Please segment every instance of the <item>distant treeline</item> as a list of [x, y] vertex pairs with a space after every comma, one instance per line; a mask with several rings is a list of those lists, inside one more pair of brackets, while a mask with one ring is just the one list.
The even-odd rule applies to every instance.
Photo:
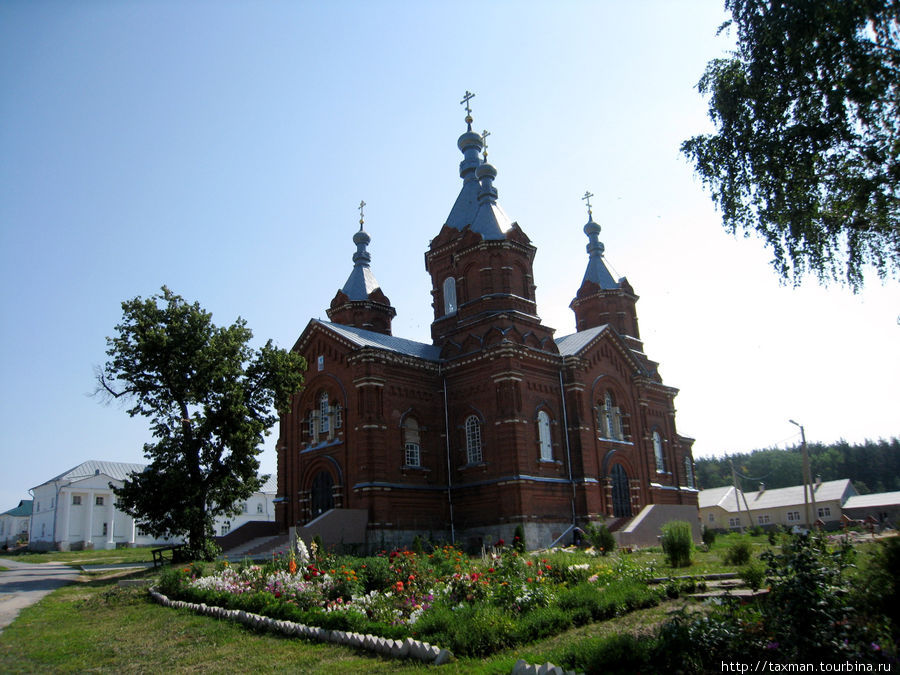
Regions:
[[[900, 439], [895, 437], [889, 440], [867, 441], [861, 444], [852, 445], [842, 440], [831, 444], [808, 444], [812, 478], [818, 475], [825, 481], [849, 478], [859, 494], [900, 491]], [[758, 489], [757, 482], [764, 482], [768, 489], [802, 484], [802, 460], [800, 446], [788, 449], [767, 449], [712, 458], [696, 458], [695, 463], [696, 474], [701, 489], [732, 485], [731, 460], [740, 477], [742, 488], [749, 492]]]

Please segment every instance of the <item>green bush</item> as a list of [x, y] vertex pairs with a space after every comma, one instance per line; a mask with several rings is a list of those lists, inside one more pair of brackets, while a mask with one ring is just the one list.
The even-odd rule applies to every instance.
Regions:
[[739, 566], [746, 565], [750, 560], [752, 550], [752, 546], [750, 542], [745, 540], [740, 540], [733, 543], [728, 549], [723, 556], [723, 562], [728, 565]]
[[663, 525], [662, 530], [661, 545], [668, 565], [672, 567], [688, 567], [692, 562], [694, 548], [690, 523], [683, 521], [671, 521]]
[[617, 545], [614, 536], [604, 522], [599, 525], [590, 522], [585, 529], [585, 537], [593, 548], [603, 555], [607, 555], [614, 551]]
[[445, 607], [436, 607], [425, 613], [415, 626], [418, 638], [449, 649], [457, 656], [476, 656], [491, 653], [516, 643], [516, 627], [513, 618], [503, 609], [486, 604], [464, 605], [456, 610]]
[[628, 633], [624, 633], [583, 640], [558, 652], [553, 656], [564, 668], [580, 672], [630, 675], [637, 672], [651, 672], [653, 642], [643, 637], [637, 637]]
[[517, 620], [514, 633], [517, 642], [526, 643], [563, 632], [571, 626], [571, 620], [568, 614], [558, 607], [538, 607], [524, 614]]
[[702, 540], [703, 544], [707, 546], [708, 549], [712, 547], [717, 535], [716, 531], [706, 527], [704, 527], [702, 533]]
[[738, 573], [741, 579], [754, 591], [758, 590], [764, 584], [766, 577], [766, 569], [764, 565], [759, 562], [755, 561], [744, 566]]
[[364, 559], [356, 565], [357, 576], [363, 587], [365, 593], [386, 588], [395, 582], [394, 573], [390, 568], [390, 561], [387, 557], [373, 556]]
[[522, 525], [518, 524], [514, 531], [513, 546], [515, 550], [521, 553], [525, 552], [527, 547], [526, 544], [524, 529]]

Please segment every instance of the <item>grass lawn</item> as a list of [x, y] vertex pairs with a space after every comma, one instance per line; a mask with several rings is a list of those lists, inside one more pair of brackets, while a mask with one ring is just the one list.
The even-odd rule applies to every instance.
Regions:
[[66, 552], [54, 551], [42, 552], [0, 553], [0, 566], [5, 558], [28, 563], [59, 562], [67, 563], [74, 566], [96, 564], [107, 564], [141, 562], [152, 562], [152, 549], [148, 547], [139, 547], [137, 548], [124, 548], [109, 550], [70, 551]]

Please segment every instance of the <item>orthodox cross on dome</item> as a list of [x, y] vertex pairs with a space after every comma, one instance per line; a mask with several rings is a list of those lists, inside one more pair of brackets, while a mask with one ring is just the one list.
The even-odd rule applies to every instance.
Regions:
[[465, 104], [466, 108], [467, 115], [471, 115], [471, 109], [469, 101], [476, 96], [467, 90], [464, 95], [463, 100], [459, 102], [461, 105]]
[[484, 161], [487, 161], [487, 155], [488, 157], [487, 149], [488, 145], [487, 144], [487, 137], [492, 133], [487, 130], [483, 130], [481, 136], [483, 148], [483, 155]]
[[586, 202], [588, 210], [589, 220], [593, 219], [592, 218], [592, 211], [591, 207], [590, 198], [594, 196], [593, 194], [588, 191], [587, 190], [581, 200], [587, 201]]
[[471, 124], [473, 120], [471, 115], [471, 111], [470, 100], [475, 97], [475, 94], [467, 90], [460, 104], [465, 106], [467, 114], [465, 120], [468, 126], [468, 130], [471, 131]]
[[364, 211], [363, 211], [366, 204], [362, 199], [359, 204], [358, 208], [360, 212], [360, 221], [359, 219], [360, 226], [360, 230], [364, 229], [363, 228], [364, 218]]

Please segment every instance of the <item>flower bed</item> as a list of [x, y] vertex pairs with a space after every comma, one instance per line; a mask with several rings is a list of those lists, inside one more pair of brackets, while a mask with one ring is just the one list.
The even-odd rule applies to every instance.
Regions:
[[646, 584], [653, 571], [631, 564], [627, 557], [598, 559], [586, 555], [561, 553], [540, 557], [523, 554], [511, 547], [498, 546], [474, 560], [452, 546], [441, 547], [428, 554], [399, 550], [367, 558], [336, 557], [299, 542], [289, 557], [264, 564], [175, 566], [163, 574], [160, 590], [172, 599], [243, 611], [329, 630], [369, 634], [396, 640], [412, 638], [438, 644], [460, 655], [480, 655], [561, 632], [572, 626], [657, 604], [663, 592]]

